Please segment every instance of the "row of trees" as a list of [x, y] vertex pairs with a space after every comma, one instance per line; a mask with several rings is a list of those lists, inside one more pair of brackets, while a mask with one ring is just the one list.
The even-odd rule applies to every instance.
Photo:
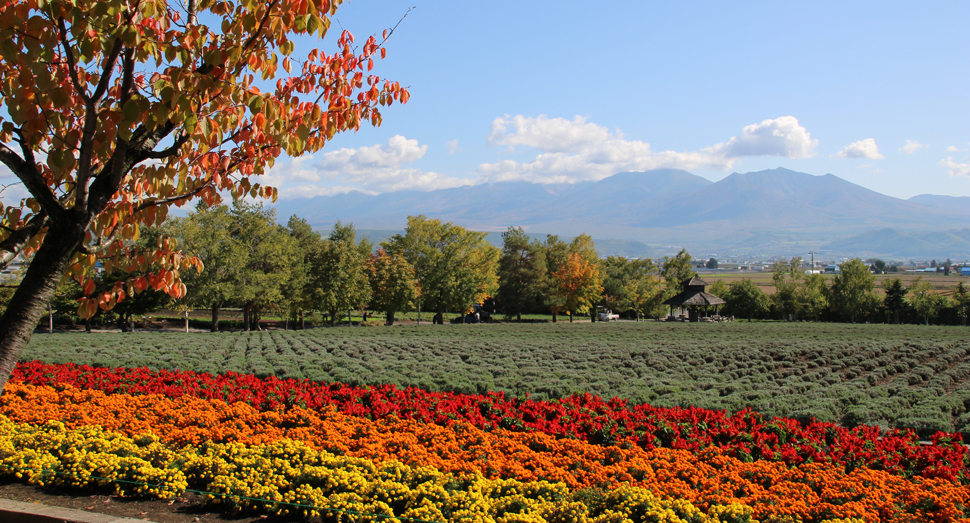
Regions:
[[773, 267], [773, 284], [776, 291], [770, 296], [756, 286], [751, 280], [745, 279], [728, 285], [721, 281], [715, 283], [710, 290], [727, 301], [724, 312], [751, 319], [770, 317], [791, 320], [859, 321], [900, 323], [902, 319], [917, 320], [927, 324], [947, 311], [954, 317], [949, 322], [958, 321], [964, 325], [970, 312], [970, 296], [965, 285], [961, 281], [949, 296], [934, 291], [931, 284], [920, 277], [915, 279], [907, 289], [900, 278], [893, 278], [883, 281], [883, 297], [876, 295], [876, 277], [869, 271], [869, 266], [857, 258], [840, 264], [840, 271], [831, 280], [820, 274], [805, 274], [802, 268], [802, 259], [797, 257], [787, 261], [776, 262]]
[[[200, 206], [190, 215], [169, 220], [163, 227], [146, 229], [134, 246], [145, 250], [171, 237], [183, 251], [202, 260], [204, 269], [180, 274], [186, 290], [183, 299], [172, 302], [166, 293], [147, 289], [98, 312], [102, 320], [110, 317], [125, 331], [133, 326], [133, 317], [167, 306], [187, 313], [194, 309], [211, 309], [211, 330], [219, 331], [220, 311], [228, 306], [243, 310], [243, 329], [258, 329], [261, 316], [269, 311], [303, 326], [308, 312], [317, 311], [333, 325], [343, 313], [367, 309], [385, 312], [387, 324], [393, 324], [398, 311], [420, 310], [433, 311], [433, 322], [442, 324], [448, 311], [464, 314], [476, 304], [488, 302], [493, 311], [520, 322], [523, 314], [552, 314], [555, 322], [560, 315], [594, 314], [598, 306], [637, 318], [659, 318], [667, 312], [662, 302], [681, 291], [683, 282], [695, 276], [693, 258], [685, 251], [656, 261], [613, 256], [601, 260], [590, 237], [584, 234], [567, 243], [553, 234], [542, 240], [528, 236], [523, 229], [511, 227], [503, 235], [502, 249], [490, 245], [485, 234], [422, 216], [409, 217], [406, 230], [375, 247], [368, 239], [358, 239], [353, 225], [336, 223], [327, 236], [316, 232], [305, 220], [293, 215], [284, 227], [278, 224], [274, 210], [237, 201], [234, 205]], [[774, 294], [768, 295], [748, 278], [729, 284], [716, 280], [708, 291], [726, 300], [721, 313], [746, 318], [829, 321], [911, 321], [917, 316], [926, 324], [943, 311], [952, 310], [965, 322], [968, 307], [967, 292], [961, 283], [950, 298], [932, 291], [929, 283], [918, 279], [906, 289], [898, 278], [886, 281], [884, 299], [875, 295], [875, 278], [859, 259], [843, 263], [834, 278], [804, 273], [800, 257], [773, 265]], [[51, 310], [74, 309], [84, 290], [70, 280], [51, 304]], [[105, 270], [94, 281], [94, 293], [111, 288], [128, 277], [124, 270]]]

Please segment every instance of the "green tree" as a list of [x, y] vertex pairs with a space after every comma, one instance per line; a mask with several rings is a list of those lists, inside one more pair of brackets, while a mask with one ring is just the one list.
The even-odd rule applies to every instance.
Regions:
[[235, 297], [237, 277], [245, 266], [246, 260], [242, 247], [233, 233], [234, 227], [234, 216], [227, 205], [209, 206], [203, 203], [197, 206], [196, 211], [183, 218], [172, 219], [165, 227], [165, 232], [178, 240], [179, 245], [185, 252], [198, 257], [202, 262], [204, 267], [201, 273], [190, 271], [182, 275], [187, 291], [184, 301], [191, 307], [211, 308], [211, 332], [219, 332], [220, 311]]
[[871, 311], [875, 301], [873, 293], [875, 285], [875, 276], [871, 274], [868, 267], [858, 258], [854, 258], [839, 265], [840, 273], [836, 274], [833, 280], [830, 303], [837, 313], [854, 323], [856, 319]]
[[719, 265], [719, 263], [717, 259], [713, 257], [711, 257], [704, 266], [708, 269], [718, 269]]
[[830, 290], [825, 277], [821, 274], [810, 274], [805, 277], [803, 285], [799, 291], [798, 299], [803, 316], [810, 316], [813, 320], [818, 321], [820, 315], [828, 308], [829, 304]]
[[375, 253], [371, 254], [366, 265], [371, 291], [371, 301], [367, 304], [372, 308], [386, 312], [386, 325], [394, 325], [396, 312], [414, 307], [420, 294], [415, 270], [401, 254], [392, 255], [379, 248]]
[[[313, 48], [290, 75], [294, 38], [325, 36], [340, 0], [286, 0], [249, 3], [98, 0], [19, 0], [0, 3], [0, 86], [0, 159], [31, 195], [0, 210], [0, 265], [6, 266], [15, 256], [32, 253], [30, 264], [0, 323], [0, 390], [5, 384], [57, 286], [65, 276], [77, 280], [86, 294], [98, 260], [133, 275], [106, 293], [84, 295], [77, 308], [84, 317], [148, 284], [179, 299], [184, 288], [177, 274], [194, 264], [165, 241], [151, 253], [133, 252], [120, 242], [137, 238], [139, 226], [161, 225], [172, 205], [183, 205], [196, 197], [215, 205], [223, 193], [274, 198], [275, 190], [258, 185], [253, 178], [284, 153], [294, 156], [319, 150], [338, 133], [357, 129], [364, 123], [380, 124], [379, 106], [409, 99], [406, 89], [365, 72], [384, 52], [374, 36], [357, 45], [345, 31], [331, 55]], [[257, 77], [265, 91], [252, 85]], [[148, 268], [138, 260], [153, 260]]]
[[665, 309], [662, 303], [663, 299], [662, 287], [657, 269], [649, 259], [635, 260], [640, 263], [631, 263], [630, 268], [634, 270], [625, 280], [620, 310], [628, 310], [633, 312], [639, 321], [641, 317], [648, 317], [659, 318]]
[[887, 269], [887, 265], [885, 261], [877, 258], [868, 261], [875, 270], [875, 274], [885, 274]]
[[801, 257], [793, 257], [790, 261], [779, 260], [773, 264], [773, 283], [775, 287], [775, 292], [771, 297], [771, 301], [775, 308], [782, 318], [791, 321], [795, 320], [800, 312], [801, 306], [799, 295], [799, 280], [804, 276]]
[[443, 323], [444, 313], [448, 308], [464, 313], [475, 303], [479, 303], [496, 292], [498, 285], [497, 269], [500, 250], [485, 241], [487, 233], [470, 231], [460, 226], [434, 219], [429, 219], [423, 216], [408, 216], [408, 225], [404, 235], [396, 235], [382, 243], [382, 247], [391, 254], [402, 254], [415, 269], [421, 291], [421, 302], [438, 311], [434, 322]]
[[508, 320], [514, 316], [520, 322], [523, 311], [535, 311], [540, 309], [543, 298], [547, 293], [550, 284], [545, 251], [541, 243], [536, 240], [531, 240], [521, 227], [511, 227], [502, 234], [503, 244], [498, 266], [499, 285], [496, 296], [499, 306]]
[[288, 220], [287, 227], [290, 236], [295, 240], [297, 249], [297, 257], [291, 269], [290, 277], [284, 284], [284, 289], [281, 305], [288, 317], [298, 321], [300, 329], [304, 329], [306, 313], [313, 309], [314, 299], [313, 287], [311, 285], [311, 276], [313, 268], [313, 260], [319, 256], [323, 248], [323, 240], [320, 234], [312, 229], [309, 223], [303, 218], [294, 215]]
[[357, 242], [355, 227], [351, 224], [343, 225], [339, 220], [334, 226], [312, 264], [313, 279], [311, 284], [313, 289], [315, 308], [328, 312], [331, 326], [335, 326], [339, 312], [361, 309], [371, 297], [369, 280], [365, 267], [365, 263], [369, 256], [369, 242]]
[[885, 292], [883, 304], [888, 314], [892, 315], [895, 324], [899, 324], [900, 320], [899, 316], [901, 311], [905, 308], [906, 304], [905, 298], [909, 290], [903, 286], [901, 279], [897, 277], [885, 281], [883, 285]]
[[911, 295], [909, 299], [910, 303], [918, 314], [924, 318], [924, 324], [929, 325], [930, 319], [938, 314], [940, 310], [946, 307], [947, 303], [946, 297], [932, 291], [932, 286], [929, 282], [922, 280], [922, 277], [917, 277], [908, 290]]
[[565, 302], [563, 297], [558, 291], [557, 285], [553, 278], [552, 274], [567, 263], [569, 251], [569, 245], [564, 242], [556, 235], [549, 234], [546, 239], [543, 246], [547, 262], [548, 280], [550, 283], [547, 288], [547, 292], [543, 299], [544, 305], [552, 314], [552, 320], [554, 324], [557, 320], [558, 314], [565, 311]]
[[233, 279], [232, 297], [243, 309], [244, 330], [261, 330], [259, 322], [262, 312], [268, 308], [277, 307], [284, 298], [283, 291], [293, 268], [300, 256], [297, 243], [285, 228], [276, 224], [276, 209], [264, 209], [261, 204], [250, 204], [237, 200], [231, 210], [232, 222], [230, 232], [244, 263]]
[[729, 289], [727, 295], [722, 298], [726, 301], [725, 309], [732, 314], [739, 317], [747, 317], [750, 323], [753, 317], [760, 317], [767, 313], [770, 303], [770, 298], [748, 278], [744, 278], [729, 285]]
[[684, 283], [697, 275], [693, 268], [692, 259], [691, 255], [683, 248], [675, 257], [665, 257], [661, 266], [660, 273], [664, 283], [665, 299], [674, 296], [682, 291]]
[[954, 288], [953, 299], [956, 303], [958, 316], [961, 320], [963, 326], [967, 326], [967, 319], [970, 314], [970, 293], [962, 281]]

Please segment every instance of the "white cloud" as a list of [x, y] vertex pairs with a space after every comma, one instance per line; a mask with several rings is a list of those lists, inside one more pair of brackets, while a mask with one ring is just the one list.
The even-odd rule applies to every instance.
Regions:
[[946, 151], [949, 152], [959, 152], [962, 150], [957, 147], [952, 145], [948, 147], [947, 147]]
[[744, 127], [740, 136], [733, 137], [725, 144], [719, 144], [712, 149], [718, 151], [727, 157], [736, 158], [748, 156], [778, 156], [790, 158], [806, 158], [814, 156], [818, 140], [811, 139], [810, 133], [803, 127], [794, 116], [784, 116], [776, 119], [767, 119], [758, 124], [754, 124]]
[[794, 117], [788, 116], [745, 127], [740, 135], [720, 144], [697, 151], [682, 152], [672, 151], [654, 152], [649, 143], [637, 140], [626, 140], [619, 131], [612, 132], [579, 116], [571, 120], [560, 118], [514, 116], [505, 116], [493, 120], [489, 143], [511, 147], [526, 146], [540, 151], [532, 161], [521, 162], [510, 160], [481, 164], [475, 172], [479, 177], [490, 182], [522, 180], [538, 183], [569, 183], [599, 180], [621, 171], [638, 171], [665, 168], [692, 169], [703, 167], [729, 169], [744, 156], [771, 155], [798, 158], [811, 156], [817, 143]]
[[907, 144], [900, 149], [908, 154], [912, 154], [919, 150], [919, 149], [929, 147], [924, 144], [920, 144], [919, 142], [912, 140], [907, 139]]
[[455, 187], [474, 183], [474, 180], [467, 178], [455, 178], [432, 172], [426, 172], [419, 169], [404, 167], [404, 164], [411, 163], [423, 157], [427, 150], [427, 145], [419, 145], [418, 141], [397, 135], [388, 140], [387, 144], [361, 147], [356, 149], [344, 148], [324, 154], [317, 166], [322, 176], [330, 180], [338, 179], [346, 183], [358, 184], [369, 190], [387, 192], [409, 189], [426, 190]]
[[571, 121], [561, 118], [548, 118], [545, 114], [534, 118], [517, 115], [513, 117], [506, 115], [492, 121], [492, 132], [488, 139], [490, 143], [510, 146], [523, 145], [547, 152], [572, 152], [596, 146], [615, 137], [604, 127], [586, 122], [585, 118], [577, 116]]
[[462, 150], [457, 139], [453, 139], [445, 142], [449, 149], [449, 154], [454, 154]]
[[833, 156], [845, 159], [884, 159], [883, 155], [879, 153], [877, 144], [873, 138], [869, 138], [855, 142], [847, 146], [841, 151]]
[[970, 177], [970, 163], [958, 163], [953, 161], [952, 157], [948, 157], [941, 161], [941, 165], [949, 169], [949, 173], [952, 177], [961, 176]]

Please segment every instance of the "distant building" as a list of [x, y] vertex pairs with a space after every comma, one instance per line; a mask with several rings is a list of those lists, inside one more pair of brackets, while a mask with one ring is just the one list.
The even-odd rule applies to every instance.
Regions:
[[962, 266], [964, 267], [960, 267], [960, 274], [963, 276], [970, 276], [970, 266]]

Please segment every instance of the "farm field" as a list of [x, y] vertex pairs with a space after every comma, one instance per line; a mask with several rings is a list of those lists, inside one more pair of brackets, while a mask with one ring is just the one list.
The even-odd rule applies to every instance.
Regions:
[[464, 393], [504, 392], [509, 395], [545, 399], [587, 392], [607, 398], [618, 397], [659, 406], [691, 406], [732, 411], [751, 408], [768, 416], [809, 417], [846, 424], [864, 423], [886, 427], [908, 427], [970, 432], [970, 329], [959, 327], [785, 323], [673, 324], [653, 322], [622, 322], [613, 324], [585, 323], [365, 327], [241, 333], [59, 333], [34, 336], [22, 359], [112, 367], [140, 367], [189, 370], [218, 374], [233, 372], [361, 385], [385, 384]]
[[[969, 284], [968, 279], [955, 272], [945, 277], [942, 273], [923, 273], [901, 272], [883, 274], [874, 276], [876, 285], [874, 291], [879, 296], [885, 295], [883, 283], [898, 277], [906, 288], [910, 287], [917, 278], [929, 283], [933, 291], [950, 296], [954, 288], [962, 281], [965, 285]], [[729, 285], [744, 279], [749, 279], [758, 287], [769, 295], [775, 292], [772, 271], [703, 271], [698, 276], [710, 284], [721, 281]], [[830, 285], [833, 274], [826, 274], [825, 277]]]

